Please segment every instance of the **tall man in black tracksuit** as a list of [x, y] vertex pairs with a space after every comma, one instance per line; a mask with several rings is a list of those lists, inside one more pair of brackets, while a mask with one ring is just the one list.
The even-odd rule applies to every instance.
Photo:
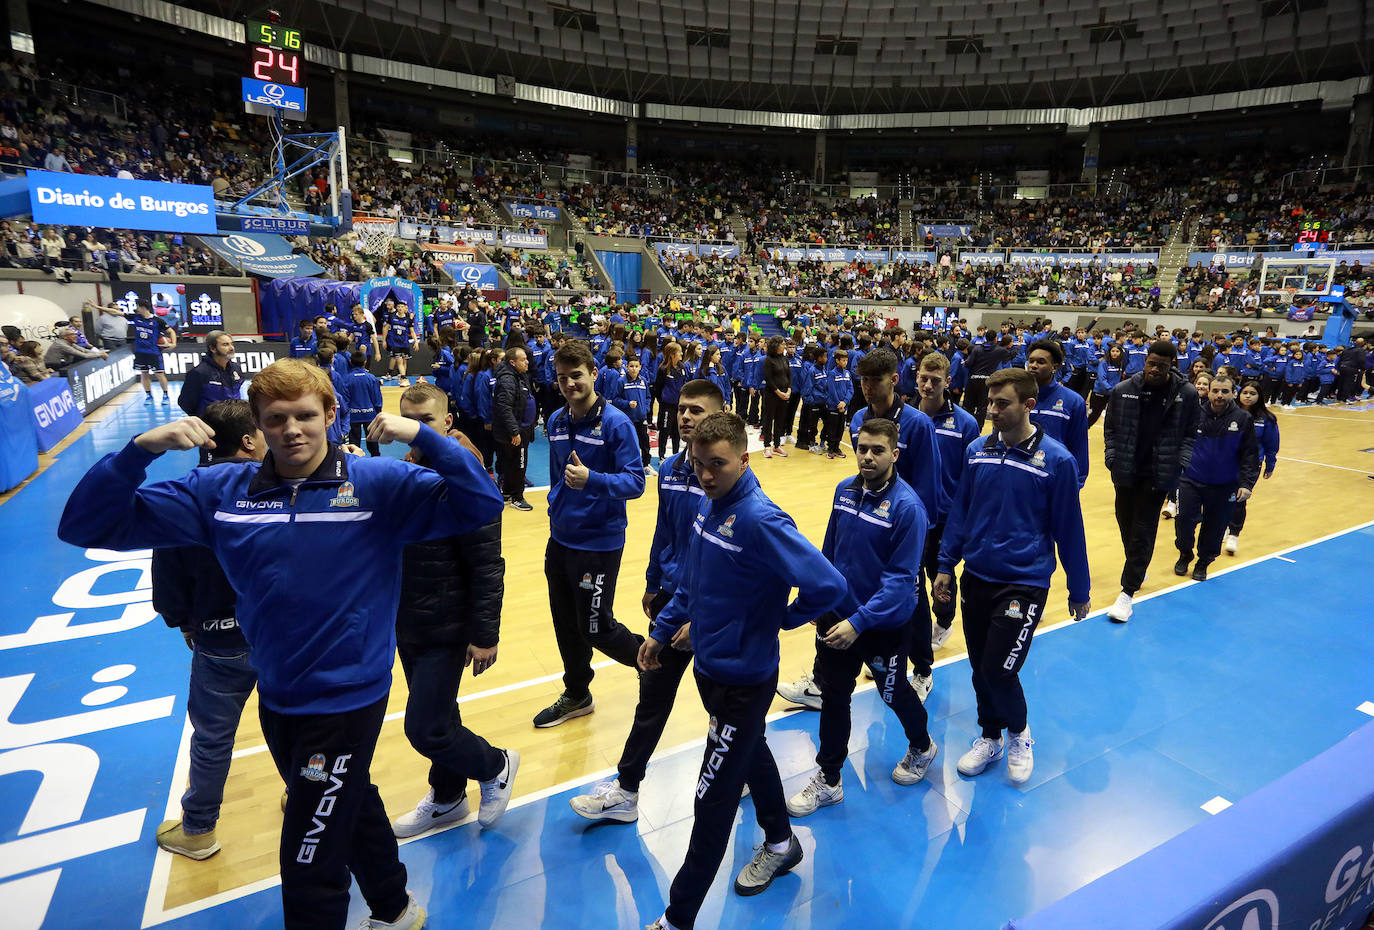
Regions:
[[974, 416], [980, 432], [987, 417], [987, 379], [1002, 366], [1014, 358], [1013, 339], [1010, 335], [1003, 334], [995, 344], [990, 340], [986, 343], [972, 347], [967, 358], [968, 381], [962, 401], [963, 408]]
[[[182, 798], [182, 818], [163, 822], [156, 831], [157, 844], [165, 850], [202, 861], [220, 850], [215, 831], [241, 713], [258, 679], [249, 659], [249, 648], [235, 617], [236, 595], [210, 549], [197, 547], [154, 550], [151, 565], [153, 605], [170, 627], [179, 628], [193, 652], [187, 710], [192, 729], [188, 786]], [[237, 461], [260, 461], [268, 448], [245, 400], [226, 400], [211, 404], [198, 413], [215, 432], [216, 448], [207, 465]]]
[[1258, 446], [1251, 415], [1234, 402], [1234, 381], [1219, 374], [1210, 384], [1207, 408], [1203, 411], [1192, 456], [1179, 488], [1179, 509], [1175, 525], [1175, 539], [1180, 558], [1173, 568], [1176, 575], [1185, 575], [1194, 554], [1194, 534], [1200, 521], [1201, 530], [1196, 540], [1197, 560], [1191, 577], [1197, 581], [1206, 581], [1208, 565], [1220, 554], [1224, 534], [1234, 505], [1249, 499], [1260, 473]]
[[[658, 515], [650, 552], [642, 607], [651, 624], [676, 591], [680, 581], [680, 565], [693, 532], [693, 523], [704, 495], [690, 462], [691, 436], [698, 422], [723, 409], [725, 399], [718, 385], [699, 379], [684, 384], [678, 404], [678, 427], [686, 448], [662, 463], [658, 473]], [[639, 789], [651, 757], [666, 727], [683, 675], [693, 659], [688, 633], [684, 628], [659, 655], [660, 667], [642, 671], [633, 722], [617, 767], [618, 779], [597, 784], [591, 794], [574, 797], [570, 802], [574, 811], [586, 819], [628, 823], [637, 820]]]
[[1153, 553], [1161, 510], [1166, 495], [1177, 487], [1191, 460], [1200, 413], [1196, 390], [1176, 369], [1177, 350], [1172, 343], [1162, 339], [1148, 346], [1144, 370], [1122, 380], [1110, 393], [1104, 426], [1104, 457], [1115, 488], [1115, 512], [1125, 554], [1120, 595], [1106, 612], [1113, 622], [1127, 622], [1132, 614], [1132, 598], [1142, 584]]
[[493, 439], [500, 461], [503, 496], [516, 510], [529, 511], [533, 507], [524, 500], [525, 479], [528, 462], [528, 449], [533, 437], [538, 411], [529, 373], [529, 354], [525, 346], [517, 345], [508, 350], [505, 360], [497, 370], [495, 391], [493, 397]]
[[569, 340], [554, 355], [557, 383], [567, 403], [548, 422], [550, 490], [548, 496], [551, 535], [546, 549], [545, 570], [553, 625], [564, 670], [564, 690], [556, 701], [533, 718], [535, 727], [550, 727], [593, 712], [591, 659], [594, 647], [624, 665], [634, 667], [642, 638], [615, 620], [612, 608], [625, 537], [627, 501], [643, 495], [645, 480], [637, 434], [628, 416], [598, 396], [595, 390], [596, 363], [588, 344]]
[[[508, 805], [520, 759], [517, 751], [497, 749], [463, 725], [456, 700], [463, 670], [469, 663], [478, 676], [496, 663], [505, 566], [501, 551], [501, 522], [500, 517], [467, 534], [409, 544], [403, 552], [400, 596], [396, 628], [398, 655], [409, 688], [403, 728], [415, 751], [430, 760], [429, 792], [416, 808], [392, 821], [394, 835], [407, 838], [468, 817], [469, 807], [465, 793], [469, 776], [480, 782], [479, 824], [484, 828], [494, 826]], [[400, 414], [450, 436], [453, 422], [445, 392], [431, 383], [409, 387], [400, 398]], [[424, 466], [423, 454], [412, 452], [409, 460]], [[479, 460], [475, 447], [467, 447]]]

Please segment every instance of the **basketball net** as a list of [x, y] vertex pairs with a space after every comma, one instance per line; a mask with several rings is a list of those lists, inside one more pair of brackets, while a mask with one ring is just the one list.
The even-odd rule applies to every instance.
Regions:
[[364, 218], [354, 217], [353, 228], [358, 238], [358, 252], [373, 257], [384, 257], [390, 252], [397, 225], [395, 220], [379, 218]]

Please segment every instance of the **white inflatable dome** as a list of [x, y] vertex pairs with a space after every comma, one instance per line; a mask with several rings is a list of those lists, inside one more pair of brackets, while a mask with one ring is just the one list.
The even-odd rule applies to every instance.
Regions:
[[69, 314], [53, 301], [38, 296], [12, 294], [0, 296], [0, 325], [18, 327], [26, 340], [35, 340], [46, 343], [53, 337], [54, 324], [67, 319]]

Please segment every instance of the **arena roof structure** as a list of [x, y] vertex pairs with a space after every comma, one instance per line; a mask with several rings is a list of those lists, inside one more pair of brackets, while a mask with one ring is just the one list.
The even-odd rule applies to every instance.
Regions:
[[[282, 15], [326, 52], [457, 72], [493, 80], [497, 93], [523, 83], [639, 105], [650, 104], [821, 115], [1115, 106], [1361, 77], [1374, 72], [1370, 3], [1354, 0], [917, 0], [294, 0], [280, 5]], [[180, 7], [239, 22], [263, 14], [263, 0], [191, 0]], [[130, 12], [152, 0], [94, 0]]]

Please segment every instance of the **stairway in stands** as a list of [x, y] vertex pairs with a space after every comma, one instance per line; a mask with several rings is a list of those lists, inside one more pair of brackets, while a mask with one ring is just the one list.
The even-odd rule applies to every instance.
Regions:
[[1189, 209], [1175, 225], [1170, 237], [1161, 250], [1157, 270], [1157, 279], [1160, 289], [1160, 306], [1168, 309], [1178, 290], [1177, 281], [1178, 273], [1186, 264], [1193, 245], [1193, 241], [1196, 234], [1195, 213]]
[[784, 330], [773, 314], [763, 313], [753, 313], [751, 317], [751, 328], [757, 328], [762, 335], [766, 338], [785, 335]]
[[761, 266], [755, 262], [756, 256], [745, 253], [748, 230], [747, 220], [736, 210], [729, 215], [728, 220], [735, 236], [735, 240], [739, 245], [747, 264], [748, 271], [752, 278], [759, 282], [755, 292], [762, 295], [771, 295], [771, 290], [763, 278]]

